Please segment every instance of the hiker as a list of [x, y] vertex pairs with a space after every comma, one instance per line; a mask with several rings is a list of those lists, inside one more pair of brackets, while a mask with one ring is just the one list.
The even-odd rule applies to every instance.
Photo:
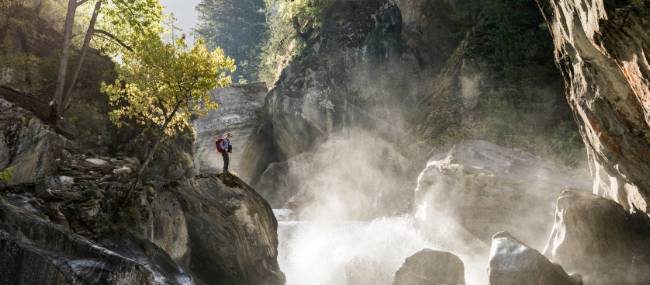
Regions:
[[221, 153], [223, 160], [223, 173], [225, 174], [229, 173], [228, 169], [230, 160], [230, 153], [232, 153], [232, 146], [230, 140], [233, 136], [231, 133], [227, 133], [220, 138], [216, 141], [216, 147], [218, 152]]

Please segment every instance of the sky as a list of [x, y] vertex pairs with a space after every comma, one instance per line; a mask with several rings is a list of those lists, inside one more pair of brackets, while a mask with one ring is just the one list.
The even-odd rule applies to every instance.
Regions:
[[177, 21], [176, 25], [183, 30], [183, 31], [187, 36], [188, 42], [189, 44], [193, 43], [194, 39], [191, 34], [193, 27], [197, 24], [198, 18], [198, 14], [195, 8], [200, 2], [200, 0], [161, 0], [162, 5], [165, 6], [165, 13], [173, 13]]

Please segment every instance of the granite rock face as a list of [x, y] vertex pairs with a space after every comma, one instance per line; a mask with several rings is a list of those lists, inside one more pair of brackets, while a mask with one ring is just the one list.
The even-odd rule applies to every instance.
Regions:
[[[166, 151], [157, 167], [150, 170], [129, 200], [123, 200], [140, 166], [139, 160], [132, 157], [114, 157], [79, 154], [62, 143], [58, 156], [52, 160], [47, 173], [26, 182], [0, 182], [0, 280], [6, 284], [23, 281], [32, 284], [232, 284], [269, 285], [284, 284], [284, 276], [277, 263], [277, 222], [267, 202], [252, 188], [235, 176], [212, 175], [192, 176], [192, 160], [185, 137], [181, 137], [176, 149]], [[18, 149], [18, 154], [36, 158], [55, 154], [47, 153], [52, 149], [43, 147], [39, 136], [34, 143], [19, 136], [17, 141], [0, 146], [0, 152], [15, 157], [13, 150]], [[24, 120], [2, 121], [9, 130], [17, 129], [19, 134]], [[15, 112], [3, 112], [0, 116], [23, 114], [21, 109]], [[32, 118], [29, 123], [38, 126], [38, 119]], [[44, 127], [41, 132], [48, 134], [48, 129]], [[20, 165], [11, 160], [18, 170]], [[189, 162], [182, 162], [189, 155]]]
[[33, 182], [50, 174], [55, 171], [55, 161], [67, 141], [27, 111], [1, 98], [0, 99], [0, 171], [10, 168], [13, 173], [9, 183], [16, 183]]
[[237, 177], [231, 176], [210, 176], [200, 176], [181, 187], [167, 187], [167, 191], [174, 193], [182, 208], [187, 225], [189, 254], [188, 267], [196, 278], [207, 284], [232, 284], [269, 285], [284, 284], [285, 279], [277, 261], [277, 222], [267, 202], [249, 186]]
[[[73, 155], [68, 159], [59, 161], [56, 174], [34, 184], [18, 184], [0, 188], [3, 197], [3, 204], [7, 209], [31, 215], [34, 219], [25, 219], [18, 230], [11, 229], [14, 225], [11, 219], [0, 221], [0, 229], [9, 228], [7, 238], [13, 247], [20, 246], [22, 231], [31, 231], [35, 224], [49, 229], [43, 236], [56, 235], [88, 246], [105, 248], [124, 258], [133, 259], [135, 268], [142, 268], [144, 276], [164, 276], [180, 284], [284, 284], [284, 276], [277, 263], [277, 223], [266, 201], [237, 177], [208, 175], [179, 181], [169, 182], [151, 180], [135, 194], [132, 203], [120, 204], [121, 199], [135, 173], [115, 170], [136, 168], [133, 159], [85, 158]], [[98, 254], [93, 259], [96, 265], [88, 265], [87, 278], [114, 278], [95, 273], [109, 257]], [[6, 267], [14, 268], [13, 279], [30, 278], [30, 272], [17, 263], [20, 259], [14, 255]], [[66, 244], [61, 247], [49, 249], [47, 256], [53, 258], [55, 265], [59, 259], [67, 258]], [[86, 278], [74, 272], [68, 278]], [[144, 281], [127, 281], [132, 284], [151, 284]], [[120, 282], [116, 279], [105, 283]], [[50, 228], [58, 230], [50, 234]]]
[[437, 251], [429, 249], [424, 249], [405, 259], [404, 263], [395, 274], [395, 279], [392, 285], [464, 285], [464, 266], [460, 258], [448, 252]]
[[265, 83], [260, 82], [223, 88], [211, 91], [212, 99], [219, 103], [219, 108], [213, 111], [209, 111], [206, 116], [200, 117], [192, 122], [197, 135], [194, 148], [196, 167], [202, 172], [215, 172], [222, 168], [222, 159], [216, 151], [215, 142], [219, 137], [227, 132], [231, 132], [235, 136], [232, 140], [234, 147], [231, 156], [231, 169], [240, 173], [243, 152], [249, 143], [251, 137], [262, 123], [261, 112], [267, 90]]
[[538, 4], [548, 23], [555, 47], [555, 59], [564, 77], [567, 98], [577, 118], [583, 140], [587, 147], [594, 183], [594, 193], [615, 201], [629, 211], [649, 212], [650, 190], [650, 119], [650, 67], [647, 56], [650, 49], [650, 7], [647, 1], [623, 1], [601, 0], [590, 1], [538, 0]]
[[408, 85], [404, 84], [409, 72], [392, 73], [388, 67], [403, 66], [399, 59], [401, 19], [399, 8], [392, 1], [378, 0], [357, 1], [337, 1], [325, 10], [322, 27], [304, 34], [305, 47], [283, 70], [276, 84], [268, 93], [264, 106], [265, 125], [257, 133], [256, 141], [261, 144], [250, 151], [266, 151], [253, 156], [274, 158], [259, 162], [263, 165], [251, 173], [252, 183], [256, 182], [269, 163], [286, 160], [301, 153], [309, 151], [316, 147], [330, 135], [348, 126], [365, 126], [384, 136], [393, 138], [405, 128], [394, 118], [402, 116], [386, 106], [401, 105], [409, 92]]
[[489, 285], [577, 285], [582, 284], [582, 280], [569, 276], [559, 265], [551, 263], [546, 257], [536, 250], [529, 247], [506, 232], [500, 232], [493, 237], [488, 270], [489, 278]]
[[418, 215], [422, 220], [423, 226], [434, 225], [439, 214], [449, 215], [476, 237], [487, 242], [495, 232], [507, 230], [520, 236], [528, 243], [542, 246], [551, 228], [553, 217], [554, 202], [564, 187], [588, 190], [590, 181], [586, 171], [573, 174], [525, 152], [504, 148], [485, 141], [466, 141], [457, 145], [448, 153], [435, 156], [428, 162], [427, 166], [420, 174], [415, 192], [415, 203]]
[[[191, 279], [160, 250], [151, 246], [150, 257], [159, 253], [163, 256], [156, 261], [143, 262], [134, 260], [136, 255], [123, 255], [92, 242], [35, 216], [31, 213], [3, 203], [0, 207], [0, 226], [0, 284], [188, 284]], [[138, 246], [130, 249], [131, 253], [138, 252], [143, 255], [144, 249]], [[121, 243], [121, 249], [125, 250], [126, 246]]]
[[643, 213], [633, 214], [627, 213], [622, 206], [610, 200], [587, 193], [566, 191], [558, 198], [555, 223], [544, 254], [567, 269], [583, 276], [586, 284], [647, 284], [650, 280], [650, 230], [650, 221]]

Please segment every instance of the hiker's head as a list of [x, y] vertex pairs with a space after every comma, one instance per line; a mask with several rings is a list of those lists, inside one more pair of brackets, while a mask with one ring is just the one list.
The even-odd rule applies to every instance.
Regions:
[[227, 133], [226, 136], [228, 138], [232, 138], [233, 137], [232, 133]]

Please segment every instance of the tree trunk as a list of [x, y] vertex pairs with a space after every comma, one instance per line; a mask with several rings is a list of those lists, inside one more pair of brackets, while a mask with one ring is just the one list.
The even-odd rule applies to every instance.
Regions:
[[76, 0], [68, 0], [68, 5], [64, 28], [64, 37], [61, 51], [58, 74], [55, 92], [53, 100], [51, 103], [53, 111], [52, 113], [54, 121], [58, 122], [62, 113], [63, 107], [63, 96], [68, 66], [70, 47], [73, 27], [77, 4]]
[[94, 33], [94, 28], [99, 14], [101, 9], [102, 4], [102, 0], [98, 0], [95, 5], [84, 40], [77, 65], [76, 66], [72, 77], [69, 82], [69, 86], [63, 95], [62, 99], [62, 103], [65, 107], [65, 110], [69, 107], [70, 96], [72, 91], [73, 90], [84, 62], [89, 46], [91, 40]]
[[131, 185], [122, 203], [124, 206], [131, 197], [137, 186], [142, 178], [142, 176], [153, 159], [153, 157], [163, 141], [164, 141], [165, 131], [167, 127], [174, 117], [181, 105], [182, 101], [178, 101], [175, 106], [171, 114], [167, 117], [166, 117], [163, 125], [161, 128], [157, 137], [157, 140], [153, 148], [147, 153], [146, 158], [144, 162], [140, 167], [137, 174], [136, 179]]

